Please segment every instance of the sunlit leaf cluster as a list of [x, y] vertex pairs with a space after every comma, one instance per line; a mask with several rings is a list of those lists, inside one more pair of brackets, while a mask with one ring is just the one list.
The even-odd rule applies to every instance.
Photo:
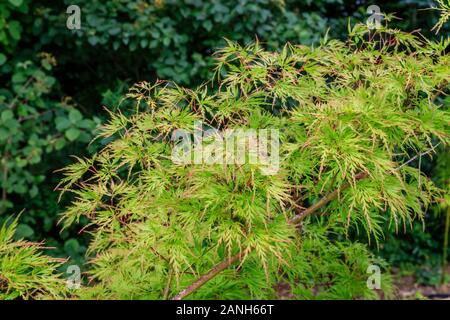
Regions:
[[[61, 218], [66, 227], [86, 216], [91, 222], [84, 230], [92, 235], [89, 251], [91, 257], [90, 286], [77, 294], [85, 298], [170, 298], [222, 261], [239, 252], [243, 257], [192, 294], [193, 298], [274, 298], [276, 284], [287, 283], [295, 298], [376, 298], [378, 293], [366, 287], [366, 267], [373, 263], [383, 264], [370, 255], [365, 245], [350, 241], [350, 233], [363, 232], [376, 243], [383, 241], [382, 226], [387, 224], [396, 229], [408, 229], [413, 219], [423, 219], [424, 211], [441, 191], [417, 168], [410, 165], [413, 159], [431, 155], [437, 144], [448, 145], [450, 113], [435, 100], [449, 89], [450, 57], [444, 53], [450, 41], [432, 42], [417, 35], [389, 29], [369, 30], [363, 24], [350, 27], [348, 41], [324, 40], [317, 48], [288, 44], [279, 52], [269, 52], [258, 42], [243, 47], [233, 42], [215, 54], [217, 65], [214, 79], [192, 91], [168, 82], [138, 83], [127, 96], [135, 102], [135, 108], [111, 114], [98, 138], [111, 141], [91, 159], [82, 159], [67, 168], [60, 188], [74, 194], [74, 200]], [[174, 142], [171, 138], [176, 129], [194, 130], [195, 121], [202, 121], [205, 129], [274, 129], [280, 132], [280, 168], [276, 174], [264, 175], [256, 164], [175, 164], [171, 158]], [[390, 278], [386, 275], [382, 284], [386, 294], [390, 293]], [[305, 208], [320, 204], [313, 214], [301, 216]]]

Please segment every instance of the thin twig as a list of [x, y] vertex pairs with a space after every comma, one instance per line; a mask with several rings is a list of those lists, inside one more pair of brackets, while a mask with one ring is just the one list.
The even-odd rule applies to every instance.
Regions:
[[173, 276], [173, 270], [171, 267], [168, 276], [167, 282], [163, 293], [163, 299], [166, 300], [168, 299], [169, 294], [172, 280]]
[[[221, 272], [236, 262], [241, 260], [245, 255], [242, 253], [238, 253], [222, 262], [216, 265], [207, 273], [199, 277], [196, 281], [180, 292], [172, 300], [180, 300], [184, 298], [192, 293], [214, 277]], [[351, 183], [345, 183], [338, 189], [326, 195], [313, 205], [309, 207], [300, 213], [291, 218], [288, 222], [290, 224], [296, 224], [300, 222], [305, 216], [313, 214], [320, 208], [336, 198], [341, 191], [349, 187]], [[363, 172], [355, 175], [355, 181], [365, 179], [369, 173]]]
[[435, 145], [431, 147], [431, 148], [424, 152], [422, 152], [418, 154], [411, 158], [407, 161], [398, 167], [397, 170], [398, 170], [407, 165], [419, 157], [421, 157], [430, 153], [430, 152], [434, 152], [436, 147], [437, 147], [442, 143], [440, 142]]
[[195, 282], [190, 285], [185, 289], [178, 293], [172, 300], [180, 300], [184, 298], [199, 288], [218, 274], [227, 268], [231, 265], [238, 261], [243, 257], [243, 253], [239, 253], [216, 265], [207, 273], [199, 277]]

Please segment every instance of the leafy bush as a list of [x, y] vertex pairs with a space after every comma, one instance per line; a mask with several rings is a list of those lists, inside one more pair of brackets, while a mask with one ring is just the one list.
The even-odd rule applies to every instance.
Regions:
[[48, 166], [43, 162], [46, 154], [56, 154], [68, 144], [77, 141], [87, 143], [91, 139], [93, 130], [97, 124], [94, 120], [84, 118], [82, 114], [68, 100], [56, 101], [52, 99], [51, 92], [54, 88], [56, 79], [48, 74], [56, 62], [53, 57], [42, 53], [39, 66], [30, 61], [18, 63], [13, 72], [10, 82], [10, 88], [0, 89], [0, 150], [2, 155], [0, 179], [1, 179], [2, 197], [0, 208], [4, 209], [12, 206], [12, 201], [8, 198], [17, 195], [24, 198], [34, 198], [38, 193], [38, 187], [44, 180]]
[[[445, 244], [445, 235], [449, 233], [446, 229], [446, 221], [448, 213], [449, 201], [449, 178], [450, 154], [446, 148], [438, 148], [436, 157], [431, 160], [424, 157], [420, 166], [434, 181], [444, 192], [435, 205], [429, 209], [424, 222], [417, 221], [407, 228], [406, 232], [396, 232], [393, 229], [389, 230], [386, 225], [386, 239], [378, 253], [388, 261], [390, 265], [399, 268], [400, 274], [414, 274], [418, 283], [432, 285], [439, 285], [447, 280], [446, 264], [449, 248]], [[419, 167], [419, 159], [411, 165]]]
[[[0, 43], [7, 53], [11, 53], [18, 43], [21, 38], [23, 29], [22, 25], [19, 20], [14, 19], [16, 14], [22, 15], [27, 13], [29, 8], [28, 5], [31, 1], [15, 0], [8, 0], [0, 4]], [[0, 52], [0, 66], [3, 65], [7, 58], [3, 52]]]
[[[99, 113], [100, 99], [115, 112], [128, 83], [144, 79], [166, 78], [191, 88], [212, 76], [213, 50], [226, 42], [223, 37], [244, 43], [260, 38], [258, 45], [241, 48], [233, 43], [219, 54], [222, 65], [215, 75], [222, 79], [211, 89], [204, 84], [195, 90], [180, 88], [171, 83], [137, 86], [133, 97], [147, 102], [147, 95], [155, 95], [157, 113], [149, 121], [167, 123], [142, 134], [142, 140], [130, 142], [145, 120], [146, 108], [136, 115], [130, 101], [121, 104], [123, 114], [113, 120], [131, 130], [100, 139], [90, 149], [113, 142], [92, 161], [91, 171], [104, 164], [96, 160], [119, 148], [113, 159], [135, 160], [151, 135], [166, 134], [183, 123], [192, 130], [192, 119], [199, 119], [222, 130], [230, 128], [279, 128], [283, 134], [283, 169], [278, 178], [295, 190], [277, 202], [258, 188], [258, 214], [243, 221], [244, 210], [224, 222], [252, 229], [273, 218], [264, 216], [260, 208], [264, 199], [269, 199], [269, 211], [291, 215], [314, 202], [335, 187], [340, 191], [338, 199], [326, 205], [326, 218], [321, 216], [316, 239], [304, 228], [296, 247], [285, 249], [287, 265], [271, 260], [261, 267], [261, 256], [248, 255], [245, 263], [214, 278], [193, 294], [198, 297], [273, 297], [273, 283], [286, 280], [297, 297], [374, 297], [374, 292], [367, 290], [363, 280], [366, 266], [375, 260], [364, 246], [333, 235], [353, 232], [361, 225], [378, 240], [386, 224], [377, 207], [386, 210], [394, 226], [406, 224], [416, 215], [421, 218], [437, 190], [417, 171], [434, 163], [407, 160], [417, 152], [447, 139], [446, 121], [448, 104], [441, 93], [448, 88], [448, 41], [425, 44], [426, 40], [387, 30], [374, 34], [383, 36], [386, 43], [376, 42], [372, 33], [369, 42], [361, 29], [355, 28], [347, 52], [340, 42], [336, 50], [328, 49], [336, 43], [325, 41], [319, 50], [289, 46], [277, 55], [263, 50], [280, 48], [286, 41], [305, 44], [316, 42], [327, 21], [333, 36], [340, 36], [350, 13], [359, 20], [366, 20], [365, 1], [356, 5], [338, 0], [316, 1], [207, 1], [159, 1], [149, 4], [139, 1], [81, 1], [83, 29], [75, 32], [65, 29], [65, 10], [70, 1], [50, 6], [47, 1], [10, 0], [0, 3], [0, 78], [3, 84], [0, 90], [1, 211], [27, 209], [15, 234], [32, 239], [46, 238], [57, 248], [52, 254], [68, 256], [81, 264], [87, 238], [73, 235], [75, 225], [59, 234], [56, 226], [57, 214], [67, 198], [59, 206], [52, 191], [58, 178], [52, 171], [66, 164], [68, 153], [83, 155], [97, 121], [92, 115]], [[139, 288], [135, 274], [117, 274], [111, 279], [103, 275], [111, 265], [100, 265], [93, 274], [99, 284], [79, 295], [103, 297], [169, 297], [194, 277], [174, 268], [191, 264], [195, 252], [183, 263], [181, 255], [166, 263], [144, 258], [162, 268], [149, 274], [148, 282], [161, 275], [171, 279], [153, 292]], [[115, 255], [114, 246], [121, 246], [123, 228], [147, 223], [147, 216], [124, 222], [114, 216], [97, 217], [92, 213], [74, 211], [67, 214], [67, 222], [81, 220], [94, 235], [90, 253]], [[420, 221], [413, 228], [419, 249], [388, 241], [384, 246], [387, 260], [401, 263], [410, 259], [434, 261], [442, 232], [422, 233]], [[195, 274], [203, 272], [249, 239], [247, 234], [232, 237], [228, 246], [218, 241], [221, 230], [214, 229], [222, 219], [219, 205], [228, 210], [246, 197], [217, 204], [210, 223], [214, 233], [197, 248], [201, 253], [217, 244], [206, 262], [196, 267]], [[396, 11], [407, 20], [389, 24], [410, 29], [434, 24], [433, 9], [415, 16], [416, 8], [429, 6], [427, 1], [406, 1], [383, 4], [382, 11]], [[135, 188], [135, 177], [146, 171], [139, 165], [126, 163], [122, 170], [112, 165], [111, 174]], [[448, 180], [438, 181], [448, 171], [445, 163], [441, 172], [424, 169], [447, 193], [439, 196], [440, 210], [448, 213]], [[150, 159], [168, 155], [173, 145], [165, 139], [148, 144], [166, 149], [148, 151]], [[371, 173], [372, 181], [382, 180], [377, 187], [364, 183], [360, 191], [350, 177], [358, 177], [358, 171]], [[102, 232], [110, 222], [120, 233], [110, 250]], [[307, 271], [301, 259], [321, 255], [311, 266], [311, 282], [301, 275]], [[386, 180], [381, 168], [391, 168], [393, 162], [403, 167]], [[87, 191], [77, 184], [75, 204], [85, 201]], [[161, 105], [183, 110], [182, 114], [159, 114]], [[242, 273], [253, 268], [261, 291]], [[178, 167], [165, 161], [160, 175], [178, 171]], [[405, 247], [405, 256], [388, 256], [391, 247]], [[186, 207], [204, 209], [209, 199], [201, 198]], [[361, 251], [361, 260], [349, 266], [346, 256]], [[223, 187], [211, 177], [215, 192], [229, 191], [228, 180]], [[180, 242], [193, 229], [183, 220]], [[443, 17], [438, 26], [445, 32], [445, 1], [440, 1]], [[245, 179], [254, 168], [250, 166], [236, 176]], [[111, 215], [115, 215], [122, 200], [112, 202]], [[415, 185], [430, 191], [420, 195], [414, 192]], [[262, 182], [270, 186], [274, 183], [271, 177], [262, 177]], [[354, 283], [355, 289], [344, 291], [345, 283]], [[385, 192], [370, 203], [366, 197]], [[216, 280], [222, 284], [224, 293], [214, 287]], [[421, 128], [407, 130], [407, 121]], [[315, 218], [306, 217], [304, 223], [318, 223]], [[247, 189], [238, 178], [235, 188]], [[177, 187], [177, 183], [170, 181], [165, 190]], [[183, 183], [178, 190], [190, 190], [191, 186]], [[381, 111], [377, 113], [371, 108], [379, 108], [377, 99], [381, 99]], [[122, 171], [131, 168], [131, 176], [126, 178]], [[98, 218], [103, 221], [100, 230], [95, 229]], [[353, 212], [344, 217], [345, 205]], [[170, 242], [163, 250], [174, 251]], [[110, 193], [99, 200], [103, 206]], [[289, 275], [287, 269], [301, 265]], [[358, 126], [347, 118], [357, 117]], [[288, 151], [301, 143], [302, 149]], [[235, 290], [226, 289], [231, 280]], [[158, 201], [171, 192], [156, 196]], [[106, 192], [96, 189], [92, 196]], [[387, 146], [380, 152], [380, 141]], [[329, 279], [329, 272], [340, 274]], [[412, 200], [421, 197], [422, 205]], [[0, 223], [8, 216], [0, 214]], [[141, 233], [137, 231], [130, 238], [138, 237]], [[179, 212], [184, 202], [175, 207]], [[362, 211], [354, 207], [362, 203]], [[319, 250], [326, 245], [330, 251]]]
[[[64, 7], [60, 6], [43, 13], [35, 22], [36, 30], [45, 31], [40, 40], [44, 46], [48, 43], [73, 47], [80, 61], [95, 65], [95, 61], [102, 61], [105, 68], [99, 71], [107, 75], [113, 67], [123, 77], [131, 77], [137, 81], [156, 74], [160, 78], [173, 80], [180, 84], [191, 85], [200, 83], [210, 77], [210, 72], [213, 61], [211, 54], [214, 50], [224, 45], [224, 37], [244, 43], [252, 41], [257, 37], [267, 43], [268, 46], [276, 48], [291, 40], [310, 43], [318, 38], [320, 34], [325, 28], [325, 20], [315, 12], [298, 11], [297, 7], [307, 8], [308, 1], [298, 1], [292, 4], [277, 0], [237, 1], [205, 1], [197, 0], [187, 1], [163, 0], [150, 3], [138, 0], [126, 1], [77, 1], [82, 11], [82, 29], [74, 32], [53, 26], [65, 24], [65, 7], [73, 3], [67, 0]], [[105, 65], [104, 61], [111, 61], [112, 65]]]
[[[434, 42], [384, 27], [375, 37], [364, 25], [355, 25], [347, 41], [326, 40], [316, 49], [304, 46], [286, 45], [281, 52], [265, 52], [258, 43], [244, 47], [231, 42], [217, 54], [217, 91], [209, 92], [207, 83], [195, 90], [185, 89], [172, 83], [140, 83], [133, 88], [128, 96], [136, 100], [135, 113], [126, 118], [122, 113], [111, 113], [111, 120], [103, 126], [100, 137], [113, 139], [106, 147], [92, 158], [82, 159], [66, 168], [62, 189], [73, 192], [76, 198], [64, 214], [65, 227], [85, 216], [89, 218], [93, 238], [88, 251], [94, 254], [91, 273], [94, 286], [80, 294], [98, 298], [183, 298], [191, 294], [195, 298], [229, 297], [238, 298], [273, 298], [273, 286], [280, 281], [287, 281], [298, 297], [313, 297], [322, 283], [330, 291], [316, 295], [346, 298], [373, 297], [365, 285], [362, 270], [371, 260], [370, 255], [361, 244], [346, 245], [345, 234], [360, 227], [378, 244], [382, 235], [382, 227], [388, 222], [397, 229], [405, 227], [415, 219], [423, 219], [424, 211], [440, 192], [418, 169], [410, 166], [409, 151], [432, 150], [434, 138], [447, 146], [449, 113], [432, 101], [448, 86], [450, 63], [445, 51], [448, 41]], [[274, 175], [264, 175], [259, 164], [176, 164], [171, 159], [176, 143], [169, 138], [180, 128], [193, 133], [197, 120], [205, 123], [203, 129], [277, 129], [280, 134], [280, 170]], [[322, 266], [320, 281], [305, 281], [302, 275], [313, 266]], [[327, 232], [307, 235], [310, 222], [326, 226]], [[309, 265], [302, 260], [309, 256], [319, 259]], [[329, 284], [324, 280], [331, 269], [333, 274]], [[329, 262], [337, 257], [343, 257], [334, 263]]]
[[0, 299], [8, 300], [18, 298], [28, 299], [45, 298], [53, 298], [62, 297], [61, 294], [66, 291], [65, 287], [65, 283], [58, 275], [56, 271], [61, 262], [53, 258], [48, 257], [38, 252], [38, 250], [43, 248], [42, 243], [32, 243], [21, 240], [13, 241], [17, 226], [17, 219], [8, 224], [4, 224], [0, 229]]
[[[129, 84], [142, 79], [169, 78], [191, 86], [209, 78], [212, 61], [211, 50], [224, 44], [223, 37], [243, 41], [252, 41], [257, 36], [274, 48], [288, 40], [312, 41], [317, 38], [315, 31], [324, 27], [324, 19], [311, 12], [296, 13], [297, 6], [316, 12], [306, 0], [283, 6], [283, 2], [270, 0], [236, 2], [232, 1], [203, 2], [199, 1], [161, 1], [153, 3], [138, 1], [77, 1], [82, 10], [82, 30], [74, 32], [66, 28], [67, 8], [71, 1], [57, 2], [22, 0], [7, 0], [0, 4], [0, 112], [5, 112], [0, 131], [0, 146], [2, 157], [0, 179], [3, 195], [0, 200], [0, 211], [19, 212], [26, 208], [18, 233], [32, 240], [45, 238], [60, 249], [69, 241], [74, 241], [75, 235], [69, 230], [59, 235], [56, 225], [57, 217], [65, 203], [58, 205], [52, 192], [58, 178], [52, 171], [68, 164], [70, 154], [85, 155], [102, 147], [102, 141], [87, 148], [86, 143], [92, 136], [97, 121], [95, 115], [104, 115], [100, 111], [101, 102], [111, 107], [127, 91]], [[55, 250], [51, 254], [68, 255], [64, 250]], [[27, 109], [27, 115], [23, 117], [23, 103]], [[7, 215], [0, 215], [0, 222], [6, 219]], [[78, 240], [81, 248], [86, 239]], [[39, 58], [42, 51], [50, 53]], [[11, 136], [14, 143], [7, 143]]]

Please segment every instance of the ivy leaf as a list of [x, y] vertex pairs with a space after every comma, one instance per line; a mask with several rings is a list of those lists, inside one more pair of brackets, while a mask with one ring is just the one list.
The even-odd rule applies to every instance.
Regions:
[[8, 29], [11, 36], [14, 40], [20, 40], [22, 28], [19, 22], [15, 20], [14, 20], [10, 22], [9, 21]]
[[0, 53], [0, 66], [4, 64], [7, 60], [6, 56], [4, 54]]
[[70, 141], [75, 141], [79, 136], [81, 132], [77, 129], [75, 128], [71, 128], [65, 132], [65, 134], [66, 138]]
[[58, 131], [63, 131], [69, 127], [70, 126], [70, 122], [67, 118], [63, 117], [58, 117], [55, 119], [56, 125], [56, 127]]
[[61, 139], [58, 139], [55, 143], [55, 149], [57, 150], [61, 150], [65, 145], [65, 141], [62, 137]]
[[115, 26], [117, 27], [113, 27], [108, 30], [108, 33], [111, 35], [116, 35], [120, 33], [121, 29], [122, 28]]
[[148, 45], [148, 41], [147, 39], [143, 39], [140, 41], [140, 45], [142, 48], [146, 48]]
[[99, 38], [96, 36], [92, 36], [88, 37], [88, 42], [93, 46], [94, 46], [99, 42]]
[[213, 25], [211, 21], [208, 20], [203, 22], [203, 26], [207, 31], [211, 31], [213, 27]]
[[1, 118], [2, 122], [6, 122], [14, 117], [14, 115], [12, 111], [8, 109], [9, 110], [4, 110], [1, 114]]
[[0, 141], [5, 141], [9, 136], [9, 135], [8, 131], [2, 128], [0, 128]]
[[83, 119], [82, 115], [78, 110], [74, 109], [72, 109], [69, 113], [69, 118], [72, 123], [77, 123]]
[[68, 254], [73, 255], [77, 254], [80, 250], [80, 246], [78, 241], [76, 239], [72, 238], [64, 242], [64, 249]]
[[24, 0], [9, 0], [9, 4], [10, 3], [15, 6], [18, 7], [20, 7], [22, 5], [23, 1]]
[[24, 82], [26, 81], [26, 77], [24, 73], [22, 72], [17, 72], [19, 73], [15, 73], [12, 77], [12, 82], [16, 84], [19, 83]]
[[29, 238], [34, 235], [34, 231], [29, 225], [25, 224], [19, 224], [17, 227], [15, 235], [15, 239], [18, 239]]

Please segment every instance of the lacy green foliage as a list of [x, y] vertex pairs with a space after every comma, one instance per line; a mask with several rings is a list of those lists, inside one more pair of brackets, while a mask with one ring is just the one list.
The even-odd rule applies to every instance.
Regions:
[[[318, 48], [287, 44], [280, 52], [265, 52], [258, 43], [242, 47], [232, 42], [216, 54], [217, 91], [210, 92], [207, 83], [195, 90], [185, 89], [172, 83], [137, 84], [127, 96], [136, 101], [136, 112], [128, 118], [120, 113], [111, 114], [111, 120], [104, 126], [100, 137], [109, 137], [113, 140], [93, 158], [83, 159], [65, 169], [66, 176], [61, 183], [63, 190], [74, 193], [75, 199], [62, 218], [66, 227], [86, 215], [91, 221], [89, 231], [94, 235], [88, 251], [94, 254], [91, 273], [94, 285], [88, 291], [92, 298], [164, 298], [171, 297], [227, 257], [240, 252], [244, 257], [237, 267], [229, 268], [194, 293], [193, 297], [272, 297], [274, 284], [283, 277], [300, 297], [374, 298], [365, 288], [364, 268], [372, 259], [363, 244], [350, 244], [342, 238], [348, 230], [362, 227], [370, 238], [380, 241], [384, 223], [403, 228], [416, 218], [420, 219], [438, 191], [430, 180], [408, 164], [409, 151], [419, 152], [432, 148], [432, 139], [448, 144], [450, 115], [433, 101], [449, 85], [450, 59], [444, 50], [449, 41], [436, 43], [396, 30], [385, 29], [369, 33], [364, 25], [355, 25], [347, 41], [324, 40]], [[175, 165], [171, 159], [173, 144], [170, 138], [175, 129], [193, 130], [196, 120], [219, 129], [278, 129], [280, 133], [280, 169], [275, 175], [261, 175], [260, 165]], [[288, 224], [286, 220], [335, 190], [340, 190], [336, 199], [317, 211], [328, 229], [326, 235]], [[359, 182], [357, 176], [363, 172], [369, 176]], [[306, 216], [302, 221], [306, 226], [314, 217]], [[311, 274], [307, 281], [302, 274]]]
[[433, 30], [436, 30], [436, 33], [438, 33], [444, 25], [450, 18], [450, 1], [440, 0], [436, 0], [438, 6], [436, 9], [440, 11], [440, 16], [439, 20], [434, 27]]
[[[275, 284], [288, 284], [291, 290], [291, 294], [281, 298], [312, 299], [353, 299], [357, 298], [370, 299], [380, 299], [379, 291], [367, 288], [368, 266], [374, 264], [378, 265], [382, 270], [381, 289], [387, 298], [392, 297], [392, 280], [388, 273], [387, 267], [384, 261], [376, 258], [368, 252], [365, 245], [344, 240], [339, 242], [329, 240], [330, 233], [337, 232], [335, 225], [316, 223], [305, 223], [302, 227], [302, 235], [299, 243], [293, 243], [288, 252], [289, 264], [279, 267], [275, 257], [267, 258], [269, 279], [257, 257], [250, 257], [239, 269], [229, 269], [215, 277], [197, 292], [190, 298], [197, 299], [273, 299], [280, 298], [280, 292], [277, 292]], [[174, 290], [177, 289], [174, 283]], [[185, 282], [185, 286], [190, 284]]]
[[[374, 264], [379, 265], [382, 271], [381, 280], [382, 290], [385, 298], [391, 298], [393, 293], [392, 281], [384, 261], [373, 256], [364, 245], [347, 241], [333, 242], [327, 238], [330, 225], [324, 226], [309, 225], [303, 230], [301, 243], [291, 247], [289, 253], [292, 258], [289, 265], [280, 268], [276, 260], [268, 257], [267, 263], [269, 278], [261, 266], [260, 261], [257, 257], [249, 257], [243, 265], [236, 269], [228, 269], [217, 276], [192, 295], [192, 299], [276, 299], [281, 297], [286, 298], [309, 299], [352, 299], [356, 298], [373, 299], [380, 298], [378, 291], [367, 288], [368, 266]], [[95, 275], [99, 283], [94, 286], [84, 288], [77, 292], [79, 298], [86, 299], [160, 299], [167, 285], [158, 276], [155, 272], [141, 267], [138, 261], [142, 262], [141, 257], [133, 253], [125, 259], [121, 255], [117, 256], [113, 259], [119, 266], [120, 273], [107, 274], [111, 257], [95, 260], [96, 268]], [[180, 286], [188, 286], [196, 277], [184, 277], [178, 285], [174, 280], [169, 283], [170, 287], [175, 293]], [[288, 296], [280, 296], [274, 285], [281, 283], [288, 283], [291, 288], [292, 294]], [[199, 263], [213, 264], [216, 260], [208, 255], [202, 255], [206, 262], [199, 261]], [[159, 266], [164, 269], [164, 265]]]
[[[7, 95], [5, 103], [9, 104], [15, 95], [10, 84], [14, 74], [23, 72], [15, 65], [34, 60], [38, 52], [49, 52], [58, 59], [58, 65], [54, 73], [43, 70], [47, 77], [52, 78], [52, 85], [44, 96], [46, 108], [59, 110], [57, 127], [45, 117], [30, 119], [37, 126], [14, 128], [15, 132], [27, 139], [28, 133], [34, 137], [35, 129], [40, 128], [37, 140], [33, 138], [35, 154], [39, 153], [39, 162], [22, 166], [17, 179], [13, 178], [14, 172], [9, 173], [6, 185], [6, 201], [2, 202], [0, 212], [9, 206], [12, 212], [26, 211], [21, 222], [28, 226], [26, 236], [31, 240], [45, 238], [60, 248], [71, 237], [70, 230], [58, 236], [55, 219], [65, 205], [53, 201], [51, 194], [58, 178], [52, 172], [70, 162], [69, 154], [84, 155], [99, 149], [96, 145], [85, 146], [86, 134], [92, 133], [95, 126], [92, 122], [89, 128], [74, 127], [71, 119], [76, 119], [78, 114], [68, 118], [65, 96], [73, 97], [72, 102], [83, 115], [82, 125], [101, 112], [101, 105], [114, 106], [114, 98], [120, 99], [132, 82], [159, 77], [173, 79], [190, 87], [209, 78], [213, 61], [211, 51], [224, 45], [223, 37], [244, 42], [252, 41], [257, 37], [272, 47], [277, 47], [289, 40], [307, 42], [317, 40], [321, 30], [325, 29], [325, 18], [320, 16], [322, 2], [316, 0], [314, 6], [309, 0], [281, 1], [266, 0], [238, 1], [144, 1], [140, 0], [100, 1], [79, 1], [5, 0], [0, 2], [0, 96]], [[66, 28], [67, 7], [73, 3], [81, 7], [81, 31], [73, 31]], [[39, 113], [45, 111], [30, 101], [29, 105]], [[7, 165], [12, 167], [15, 160], [9, 158]], [[332, 4], [340, 1], [328, 0], [322, 3]], [[105, 99], [100, 101], [101, 93], [105, 93]], [[39, 63], [35, 63], [32, 68], [38, 67]], [[44, 119], [43, 124], [36, 119]], [[59, 256], [67, 256], [68, 251]], [[47, 152], [47, 146], [53, 151]]]
[[[333, 36], [342, 37], [349, 14], [355, 22], [367, 20], [366, 3], [337, 0], [275, 0], [209, 1], [193, 0], [187, 1], [167, 0], [145, 1], [138, 0], [114, 1], [79, 1], [5, 0], [0, 2], [0, 82], [9, 100], [16, 95], [10, 85], [13, 74], [23, 72], [15, 66], [29, 60], [34, 61], [37, 52], [49, 52], [58, 58], [58, 67], [54, 75], [44, 70], [54, 83], [45, 96], [45, 103], [49, 108], [66, 109], [65, 95], [73, 97], [78, 109], [88, 118], [99, 112], [99, 106], [106, 105], [112, 108], [122, 95], [129, 83], [143, 79], [172, 79], [187, 86], [192, 87], [210, 77], [214, 60], [210, 52], [224, 45], [224, 37], [245, 44], [257, 37], [266, 48], [279, 49], [287, 40], [307, 44], [316, 42], [328, 25]], [[54, 195], [50, 195], [59, 177], [52, 175], [53, 170], [64, 166], [68, 160], [68, 154], [86, 154], [85, 137], [93, 128], [66, 127], [68, 113], [62, 112], [58, 120], [63, 129], [56, 129], [62, 136], [56, 139], [51, 131], [51, 139], [46, 143], [42, 136], [31, 140], [38, 145], [33, 152], [40, 154], [41, 161], [21, 167], [17, 180], [8, 175], [6, 201], [1, 202], [3, 207], [9, 207], [13, 204], [11, 211], [18, 212], [26, 208], [22, 223], [28, 225], [22, 235], [36, 239], [45, 237], [54, 245], [60, 247], [73, 236], [68, 229], [59, 238], [54, 219], [65, 204], [54, 203]], [[428, 0], [401, 0], [380, 4], [382, 12], [396, 12], [403, 20], [389, 22], [406, 30], [422, 29], [426, 33], [435, 22], [436, 10], [418, 11], [429, 6]], [[80, 5], [82, 28], [79, 32], [66, 29], [67, 7], [73, 4]], [[21, 131], [35, 133], [34, 128], [19, 127], [19, 135], [28, 136]], [[48, 142], [64, 149], [52, 148], [51, 152], [46, 152]], [[55, 126], [44, 122], [42, 133]], [[10, 159], [7, 166], [13, 166], [14, 160]], [[105, 93], [102, 103], [99, 95]], [[74, 142], [67, 139], [76, 137], [80, 133]], [[65, 257], [69, 252], [60, 254]], [[441, 32], [445, 34], [445, 25]]]
[[329, 241], [329, 234], [337, 231], [335, 227], [329, 224], [319, 223], [305, 223], [302, 227], [302, 234], [300, 242], [293, 245], [288, 253], [290, 263], [280, 268], [276, 261], [269, 261], [269, 280], [261, 267], [260, 259], [253, 257], [248, 259], [241, 268], [228, 270], [217, 276], [198, 291], [190, 298], [197, 299], [273, 299], [280, 298], [280, 292], [276, 291], [275, 283], [288, 283], [292, 294], [281, 298], [312, 299], [353, 299], [357, 298], [370, 299], [380, 299], [379, 291], [369, 289], [367, 285], [368, 273], [368, 266], [375, 264], [379, 266], [382, 272], [381, 283], [381, 289], [386, 298], [392, 297], [393, 292], [392, 281], [385, 262], [369, 253], [365, 245], [348, 241]]
[[302, 239], [301, 250], [294, 255], [292, 267], [285, 270], [291, 283], [295, 283], [293, 290], [294, 295], [302, 299], [353, 299], [357, 297], [367, 299], [380, 299], [377, 291], [369, 289], [367, 285], [368, 274], [368, 266], [375, 265], [380, 267], [381, 274], [380, 285], [385, 298], [393, 298], [393, 287], [387, 264], [381, 259], [376, 257], [369, 252], [366, 246], [358, 242], [342, 241], [330, 241], [327, 232], [336, 232], [335, 228], [330, 225], [325, 226], [311, 224], [304, 226], [305, 230]]
[[[447, 232], [445, 228], [447, 211], [450, 205], [449, 188], [450, 178], [449, 180], [450, 154], [448, 148], [440, 146], [436, 148], [436, 156], [430, 159], [424, 155], [421, 161], [420, 157], [415, 160], [413, 165], [420, 167], [431, 176], [436, 185], [441, 188], [443, 192], [434, 205], [428, 210], [425, 220], [425, 224], [418, 221], [413, 222], [412, 226], [404, 233], [399, 234], [394, 229], [388, 230], [386, 225], [386, 237], [380, 251], [376, 251], [388, 261], [391, 266], [399, 268], [401, 274], [414, 274], [416, 282], [431, 285], [439, 285], [443, 276], [439, 270], [441, 265], [446, 259], [449, 249], [445, 247], [445, 236]], [[448, 102], [443, 99], [443, 104], [448, 106]]]
[[8, 224], [4, 223], [0, 229], [0, 300], [7, 300], [19, 298], [26, 299], [45, 299], [62, 297], [62, 295], [65, 291], [65, 283], [56, 272], [57, 268], [61, 265], [61, 261], [46, 256], [39, 252], [42, 247], [42, 243], [33, 243], [21, 240], [13, 241], [17, 226], [17, 219]]

